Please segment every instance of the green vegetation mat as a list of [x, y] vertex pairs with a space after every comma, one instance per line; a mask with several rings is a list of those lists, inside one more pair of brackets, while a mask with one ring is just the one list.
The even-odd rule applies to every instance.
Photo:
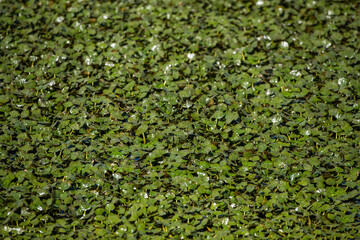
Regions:
[[53, 0], [13, 1], [1, 0], [0, 8], [0, 239], [94, 239], [98, 238], [155, 239], [235, 239], [246, 238], [281, 239], [360, 239], [360, 218], [359, 172], [360, 152], [360, 13], [360, 1], [287, 1], [273, 0], [235, 1], [151, 0], [147, 1]]

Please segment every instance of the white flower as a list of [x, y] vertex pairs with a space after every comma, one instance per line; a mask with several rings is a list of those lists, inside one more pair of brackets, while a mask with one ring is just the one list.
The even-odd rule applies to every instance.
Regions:
[[153, 51], [158, 51], [160, 48], [158, 44], [154, 45], [151, 49]]
[[121, 175], [117, 173], [114, 173], [112, 174], [114, 178], [118, 180], [119, 179], [121, 178]]
[[262, 6], [264, 3], [264, 1], [260, 0], [258, 0], [256, 3], [257, 6]]
[[322, 41], [322, 42], [325, 46], [325, 48], [329, 48], [332, 44], [329, 42], [325, 40]]
[[55, 83], [55, 80], [51, 80], [53, 81], [50, 81], [48, 85], [51, 87], [55, 85], [56, 81]]
[[280, 123], [282, 121], [282, 117], [280, 116], [274, 116], [271, 120], [272, 123], [275, 124]]
[[226, 65], [221, 63], [218, 61], [215, 63], [218, 65], [219, 69], [225, 68], [226, 66]]
[[341, 86], [345, 86], [346, 84], [346, 79], [345, 78], [341, 78], [338, 80], [338, 84]]
[[191, 61], [194, 59], [195, 55], [194, 53], [188, 53], [187, 56], [187, 58]]
[[105, 66], [113, 67], [114, 65], [114, 63], [109, 61], [108, 60], [105, 64]]
[[167, 74], [170, 70], [172, 66], [171, 64], [170, 64], [166, 66], [164, 70], [164, 74]]
[[296, 77], [300, 76], [301, 76], [301, 75], [300, 71], [296, 70], [292, 70], [291, 72], [290, 70], [290, 74], [294, 76], [298, 76]]
[[229, 221], [229, 218], [225, 218], [224, 219], [223, 218], [221, 222], [223, 225], [227, 225]]
[[288, 48], [289, 46], [289, 45], [286, 41], [282, 41], [280, 44], [282, 48]]
[[88, 55], [86, 58], [85, 56], [85, 63], [88, 65], [92, 64], [93, 61], [92, 60]]
[[62, 16], [58, 16], [60, 17], [57, 17], [55, 21], [58, 23], [61, 23], [65, 18]]
[[22, 84], [26, 83], [27, 81], [24, 77], [23, 79], [20, 75], [16, 77], [15, 80]]
[[147, 193], [140, 193], [140, 194], [142, 197], [148, 199], [146, 198], [150, 198], [149, 197]]

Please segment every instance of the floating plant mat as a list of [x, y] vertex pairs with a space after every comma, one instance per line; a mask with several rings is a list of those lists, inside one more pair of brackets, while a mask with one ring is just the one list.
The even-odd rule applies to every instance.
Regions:
[[98, 238], [155, 239], [183, 238], [188, 239], [212, 238], [217, 239], [260, 238], [273, 239], [355, 239], [359, 237], [360, 79], [359, 2], [311, 1], [192, 1], [188, 0], [110, 1], [18, 1], [2, 0], [0, 7], [0, 237], [6, 239], [94, 239]]

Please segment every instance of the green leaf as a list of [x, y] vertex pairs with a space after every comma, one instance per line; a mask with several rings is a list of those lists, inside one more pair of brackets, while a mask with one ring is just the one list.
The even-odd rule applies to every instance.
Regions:
[[9, 100], [9, 96], [7, 95], [0, 95], [0, 103], [7, 103]]
[[121, 219], [119, 218], [120, 217], [114, 214], [109, 214], [111, 215], [108, 215], [106, 222], [106, 224], [115, 225], [121, 222]]
[[140, 125], [136, 131], [136, 135], [141, 135], [147, 131], [148, 129], [148, 125], [147, 124], [143, 124], [141, 125]]
[[103, 235], [107, 234], [107, 230], [105, 229], [97, 229], [93, 232], [98, 236], [105, 236]]
[[338, 198], [339, 200], [346, 201], [350, 199], [354, 198], [360, 194], [360, 191], [356, 190], [355, 190], [351, 191], [351, 192], [341, 196]]
[[226, 115], [226, 124], [230, 124], [233, 120], [235, 120], [239, 118], [239, 116], [237, 112], [227, 112]]
[[116, 208], [115, 207], [113, 203], [110, 203], [106, 205], [105, 208], [107, 211], [112, 211]]

